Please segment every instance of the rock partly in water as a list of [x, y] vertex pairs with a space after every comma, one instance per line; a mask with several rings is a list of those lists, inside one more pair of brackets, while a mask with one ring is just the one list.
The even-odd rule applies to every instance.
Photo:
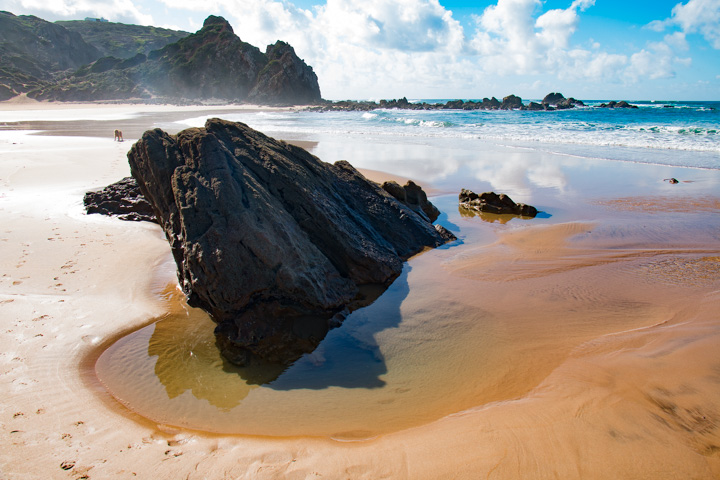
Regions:
[[440, 214], [439, 210], [427, 199], [427, 196], [423, 189], [412, 181], [408, 181], [404, 186], [400, 186], [396, 181], [389, 181], [382, 184], [382, 188], [399, 201], [410, 208], [431, 223], [435, 221]]
[[131, 170], [146, 198], [151, 202], [170, 243], [178, 269], [178, 278], [190, 304], [207, 311], [218, 324], [215, 332], [219, 348], [227, 359], [240, 366], [263, 362], [288, 363], [313, 350], [332, 326], [338, 325], [350, 311], [370, 302], [361, 293], [361, 285], [388, 285], [401, 273], [403, 261], [427, 247], [440, 246], [455, 237], [444, 229], [437, 228], [364, 177], [347, 162], [327, 164], [302, 149], [268, 137], [244, 125], [211, 118], [203, 128], [192, 128], [171, 136], [158, 128], [145, 133], [128, 154]]
[[136, 221], [146, 221], [158, 223], [152, 207], [142, 194], [135, 179], [131, 177], [127, 177], [98, 191], [87, 192], [84, 197], [85, 210], [89, 214], [102, 214], [116, 217], [123, 220]]
[[544, 97], [541, 103], [545, 106], [549, 108], [550, 107], [558, 109], [570, 109], [576, 106], [585, 106], [584, 102], [574, 99], [573, 97], [565, 98], [563, 94], [558, 92], [552, 92]]
[[630, 104], [626, 101], [622, 101], [618, 102], [614, 101], [611, 101], [607, 103], [603, 103], [599, 105], [598, 104], [598, 108], [626, 108], [635, 109], [640, 108], [635, 105]]
[[538, 212], [536, 208], [532, 206], [520, 203], [516, 203], [508, 196], [504, 194], [497, 194], [493, 192], [486, 192], [479, 195], [467, 189], [462, 189], [458, 199], [461, 207], [478, 211], [497, 214], [510, 214], [531, 217], [535, 217]]

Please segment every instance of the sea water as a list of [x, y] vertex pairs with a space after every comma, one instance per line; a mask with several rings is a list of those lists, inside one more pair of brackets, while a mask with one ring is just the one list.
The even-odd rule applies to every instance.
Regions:
[[[420, 425], [460, 411], [523, 398], [583, 343], [604, 335], [665, 322], [678, 316], [708, 288], [718, 288], [718, 258], [708, 246], [715, 244], [720, 227], [716, 206], [720, 185], [719, 115], [713, 103], [664, 105], [647, 103], [635, 110], [582, 109], [548, 112], [378, 110], [373, 112], [243, 112], [190, 118], [159, 126], [171, 131], [201, 125], [211, 116], [241, 121], [276, 138], [300, 141], [323, 161], [348, 160], [355, 166], [413, 177], [441, 192], [432, 199], [443, 213], [438, 221], [458, 235], [459, 241], [410, 259], [399, 279], [372, 305], [352, 313], [342, 326], [331, 331], [318, 349], [262, 383], [224, 362], [214, 345], [211, 319], [186, 305], [179, 294], [168, 295], [168, 316], [116, 342], [98, 359], [97, 373], [110, 392], [128, 407], [155, 422], [214, 432], [282, 436], [311, 435], [357, 440]], [[471, 215], [456, 206], [460, 187], [481, 191], [493, 189], [537, 206], [543, 214], [532, 220], [505, 216]], [[683, 266], [702, 265], [700, 277]], [[678, 186], [664, 180], [678, 176]]]
[[[406, 142], [426, 143], [441, 139], [456, 141], [464, 139], [486, 140], [501, 145], [523, 146], [553, 153], [644, 163], [704, 168], [720, 168], [720, 102], [632, 102], [638, 109], [600, 108], [601, 101], [589, 101], [586, 106], [566, 110], [544, 111], [418, 110], [380, 109], [367, 112], [266, 112], [225, 115], [225, 119], [246, 122], [252, 127], [269, 134], [280, 133], [304, 136], [321, 135], [377, 136], [391, 138], [404, 137]], [[171, 126], [202, 126], [209, 115], [182, 120]], [[422, 100], [430, 103], [438, 100]]]

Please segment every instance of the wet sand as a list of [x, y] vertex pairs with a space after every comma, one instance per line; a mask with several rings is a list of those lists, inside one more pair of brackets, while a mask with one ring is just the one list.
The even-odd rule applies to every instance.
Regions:
[[[416, 400], [404, 403], [401, 393], [385, 397], [410, 414], [402, 420], [375, 397], [382, 389], [349, 389], [347, 397], [368, 396], [356, 425], [308, 423], [318, 429], [308, 438], [300, 429], [287, 438], [211, 434], [147, 420], [123, 407], [96, 381], [92, 360], [113, 341], [165, 314], [174, 300], [162, 294], [174, 278], [167, 245], [157, 227], [82, 215], [83, 191], [103, 186], [129, 174], [125, 153], [132, 143], [117, 143], [108, 138], [29, 136], [0, 130], [0, 266], [0, 316], [4, 332], [0, 353], [2, 377], [0, 471], [3, 478], [147, 478], [442, 478], [717, 478], [720, 474], [720, 355], [717, 348], [720, 331], [720, 213], [717, 209], [717, 173], [672, 168], [674, 176], [697, 180], [671, 192], [651, 166], [636, 166], [622, 184], [657, 178], [657, 185], [630, 190], [607, 186], [579, 193], [568, 203], [536, 186], [530, 193], [552, 217], [526, 221], [512, 218], [463, 216], [451, 197], [437, 197], [445, 222], [461, 233], [460, 244], [414, 257], [404, 283], [395, 286], [403, 301], [388, 299], [387, 308], [400, 309], [400, 322], [363, 328], [362, 316], [347, 329], [376, 344], [387, 370], [375, 376], [393, 387], [396, 378], [409, 379]], [[569, 189], [592, 181], [568, 174]], [[322, 401], [325, 390], [306, 392], [307, 398]], [[608, 166], [608, 171], [627, 172], [628, 166]], [[375, 427], [362, 426], [372, 413]], [[418, 181], [432, 183], [420, 171]]]

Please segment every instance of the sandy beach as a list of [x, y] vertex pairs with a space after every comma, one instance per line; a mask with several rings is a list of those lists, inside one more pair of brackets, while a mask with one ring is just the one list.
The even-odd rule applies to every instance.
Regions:
[[[218, 433], [194, 427], [192, 421], [159, 422], [125, 407], [133, 401], [111, 395], [95, 373], [99, 356], [118, 340], [175, 310], [184, 310], [168, 245], [158, 226], [84, 214], [82, 195], [130, 175], [125, 153], [144, 130], [185, 118], [239, 111], [237, 107], [197, 107], [40, 104], [26, 101], [0, 103], [0, 318], [3, 332], [0, 348], [0, 428], [0, 479], [156, 478], [221, 479], [310, 478], [426, 479], [444, 478], [720, 478], [720, 200], [718, 171], [646, 165], [602, 164], [583, 177], [568, 178], [563, 201], [537, 187], [528, 191], [551, 216], [531, 221], [461, 212], [448, 182], [435, 185], [424, 172], [396, 163], [358, 165], [374, 180], [412, 178], [427, 186], [446, 218], [462, 232], [460, 243], [416, 256], [385, 306], [402, 312], [402, 322], [359, 334], [371, 337], [383, 354], [385, 371], [379, 375], [388, 387], [405, 381], [413, 399], [384, 389], [297, 389], [292, 400], [307, 405], [306, 419], [291, 426], [281, 417], [263, 434]], [[330, 140], [296, 137], [283, 138], [305, 147], [328, 162], [348, 157]], [[508, 168], [535, 159], [547, 174], [556, 163], [575, 161], [522, 151], [507, 161]], [[354, 418], [336, 417], [322, 406], [327, 394], [338, 401], [358, 401]], [[257, 389], [257, 397], [271, 410], [273, 398], [286, 399], [285, 392]], [[113, 142], [112, 128], [122, 128], [126, 141]], [[662, 180], [672, 175], [688, 182], [673, 187]], [[504, 149], [488, 149], [488, 158], [504, 158]], [[434, 331], [434, 318], [451, 319]], [[613, 184], [596, 182], [615, 174]]]

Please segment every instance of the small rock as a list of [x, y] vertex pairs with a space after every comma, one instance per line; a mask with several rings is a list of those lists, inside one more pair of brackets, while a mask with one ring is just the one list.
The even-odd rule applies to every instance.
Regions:
[[517, 204], [508, 196], [504, 194], [499, 195], [493, 192], [486, 192], [479, 195], [467, 189], [462, 189], [459, 198], [459, 202], [462, 207], [488, 213], [503, 214], [511, 214], [530, 217], [535, 217], [538, 212], [535, 207], [521, 203]]

